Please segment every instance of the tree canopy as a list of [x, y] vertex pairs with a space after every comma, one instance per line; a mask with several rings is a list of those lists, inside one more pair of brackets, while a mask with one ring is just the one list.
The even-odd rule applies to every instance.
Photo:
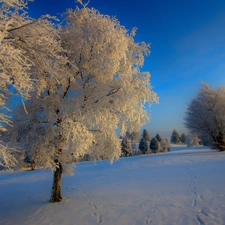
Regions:
[[225, 113], [225, 87], [220, 87], [217, 89], [210, 88], [206, 83], [202, 83], [202, 87], [198, 91], [197, 96], [193, 99], [192, 99], [187, 108], [185, 119], [185, 126], [189, 129], [191, 133], [197, 134], [204, 142], [210, 143], [215, 148], [221, 150], [225, 150], [225, 119], [224, 121]]
[[147, 141], [149, 142], [150, 140], [150, 136], [147, 130], [145, 129], [144, 129], [142, 134], [142, 138], [143, 138]]
[[[32, 90], [36, 89], [37, 97], [42, 92], [47, 90], [46, 81], [51, 79], [55, 84], [62, 71], [61, 67], [65, 64], [66, 60], [62, 55], [63, 50], [60, 41], [59, 32], [51, 20], [55, 18], [46, 15], [36, 19], [30, 18], [26, 11], [27, 2], [26, 4], [24, 0], [4, 0], [0, 10], [0, 72], [1, 76], [0, 83], [0, 131], [6, 131], [6, 126], [12, 126], [10, 119], [7, 114], [11, 110], [7, 105], [7, 101], [12, 94], [12, 87], [20, 98], [26, 112], [27, 112], [24, 102], [30, 99]], [[0, 155], [4, 160], [4, 165], [9, 166], [15, 166], [16, 160], [11, 153], [16, 149], [7, 148], [4, 142], [0, 142]]]

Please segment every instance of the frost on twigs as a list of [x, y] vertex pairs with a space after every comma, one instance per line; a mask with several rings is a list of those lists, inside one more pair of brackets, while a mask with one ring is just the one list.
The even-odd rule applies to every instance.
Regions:
[[[20, 96], [21, 102], [23, 105], [23, 110], [26, 110], [25, 102], [31, 99], [31, 93], [35, 92], [38, 97], [39, 95], [47, 89], [46, 77], [50, 76], [54, 84], [58, 84], [60, 73], [61, 73], [66, 62], [60, 40], [58, 31], [55, 26], [51, 21], [52, 17], [44, 16], [37, 19], [33, 19], [28, 16], [26, 12], [26, 6], [27, 2], [20, 0], [5, 0], [0, 9], [0, 73], [1, 77], [0, 82], [0, 104], [1, 109], [0, 124], [0, 129], [4, 131], [9, 123], [10, 123], [6, 113], [6, 99], [13, 94], [10, 90], [13, 87], [15, 94]], [[0, 147], [0, 151], [4, 151], [4, 148]]]
[[18, 156], [19, 151], [14, 148], [10, 148], [6, 145], [3, 145], [1, 141], [0, 144], [0, 159], [2, 159], [3, 161], [0, 160], [0, 166], [7, 167], [5, 168], [11, 169], [15, 167], [18, 162], [18, 160], [16, 156], [17, 154]]
[[26, 4], [24, 0], [1, 0], [0, 2], [2, 2], [6, 4], [11, 7], [16, 7], [14, 6], [20, 7], [24, 7]]
[[201, 145], [199, 144], [201, 140], [200, 140], [196, 134], [189, 134], [188, 136], [187, 134], [186, 141], [187, 147], [197, 146]]
[[83, 3], [83, 0], [76, 0], [76, 2], [81, 4], [84, 8], [85, 7], [89, 4], [90, 0], [89, 0], [85, 3]]
[[135, 36], [138, 28], [136, 27], [134, 27], [131, 31], [130, 36], [133, 37]]
[[64, 165], [63, 169], [63, 173], [67, 175], [73, 176], [74, 174], [73, 169], [73, 165], [69, 164], [65, 164], [67, 165]]

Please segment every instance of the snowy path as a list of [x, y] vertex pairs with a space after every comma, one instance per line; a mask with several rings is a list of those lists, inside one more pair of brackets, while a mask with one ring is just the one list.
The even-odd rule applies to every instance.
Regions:
[[196, 225], [225, 225], [225, 194], [224, 190], [225, 184], [225, 152], [215, 152], [202, 148], [192, 149], [181, 148], [172, 150], [181, 150], [168, 153], [123, 158], [111, 165], [106, 161], [97, 162], [96, 166], [90, 162], [80, 163], [75, 170], [74, 177], [64, 176], [62, 185], [64, 200], [58, 204], [48, 204], [47, 201], [50, 195], [52, 173], [48, 170], [42, 171], [42, 170], [4, 174], [0, 173], [0, 197], [1, 201], [0, 206], [0, 224], [5, 225], [25, 224], [40, 225], [142, 225], [148, 224], [153, 225]]

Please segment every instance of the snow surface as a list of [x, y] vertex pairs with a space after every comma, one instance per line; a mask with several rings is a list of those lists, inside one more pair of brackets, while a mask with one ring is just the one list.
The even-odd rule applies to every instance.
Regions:
[[83, 162], [78, 164], [74, 171], [75, 175], [71, 176], [64, 175], [62, 181], [62, 193], [64, 198], [62, 202], [51, 204], [47, 202], [50, 197], [52, 178], [52, 172], [48, 170], [25, 171], [12, 173], [6, 172], [0, 172], [0, 224], [5, 225], [86, 225], [140, 225], [144, 224], [159, 225], [225, 225], [225, 178], [224, 174], [225, 168], [225, 152], [216, 152], [203, 147], [187, 148], [183, 146], [171, 147], [171, 152], [158, 154], [144, 155], [122, 158], [111, 165], [106, 161], [98, 161], [95, 166], [92, 162]]

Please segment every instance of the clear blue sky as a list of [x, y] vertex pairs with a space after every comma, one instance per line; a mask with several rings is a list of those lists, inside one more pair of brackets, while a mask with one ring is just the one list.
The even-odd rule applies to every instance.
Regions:
[[[89, 6], [97, 9], [102, 13], [117, 17], [121, 24], [130, 30], [134, 27], [138, 28], [137, 34], [135, 40], [151, 43], [151, 55], [146, 58], [143, 70], [151, 72], [151, 83], [154, 87], [154, 91], [160, 96], [160, 104], [154, 105], [149, 109], [151, 114], [151, 122], [143, 127], [149, 131], [151, 137], [157, 133], [164, 137], [170, 137], [173, 129], [176, 129], [180, 134], [183, 132], [187, 133], [183, 124], [183, 119], [187, 104], [196, 94], [197, 89], [200, 87], [200, 81], [202, 80], [214, 87], [225, 85], [225, 0], [118, 0], [91, 0]], [[56, 15], [63, 12], [68, 8], [75, 8], [76, 5], [74, 0], [35, 0], [35, 2], [29, 4], [29, 11], [31, 16], [36, 17], [48, 13], [52, 15]]]

